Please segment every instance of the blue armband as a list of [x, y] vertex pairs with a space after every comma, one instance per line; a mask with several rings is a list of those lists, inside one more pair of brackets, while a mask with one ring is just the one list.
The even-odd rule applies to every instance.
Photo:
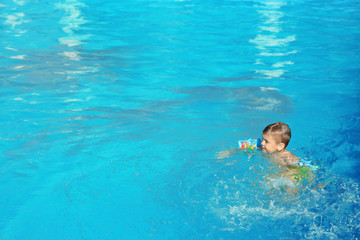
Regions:
[[253, 150], [257, 148], [257, 147], [261, 147], [261, 142], [262, 140], [258, 138], [259, 139], [251, 139], [251, 138], [247, 140], [240, 140], [238, 141], [239, 147], [240, 149], [249, 150]]

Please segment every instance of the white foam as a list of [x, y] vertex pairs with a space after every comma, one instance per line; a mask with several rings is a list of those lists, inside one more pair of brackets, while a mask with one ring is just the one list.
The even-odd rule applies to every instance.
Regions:
[[271, 32], [276, 33], [280, 32], [282, 29], [280, 27], [276, 26], [260, 26], [259, 28], [263, 31], [267, 31]]
[[258, 13], [259, 13], [265, 17], [267, 18], [265, 22], [265, 24], [277, 24], [282, 23], [278, 20], [281, 19], [284, 15], [284, 13], [279, 11], [260, 10], [259, 10], [258, 9]]
[[263, 111], [271, 111], [278, 107], [281, 103], [281, 101], [273, 98], [260, 98], [258, 103], [257, 106], [253, 107], [249, 107], [252, 109]]
[[15, 14], [5, 16], [6, 20], [5, 20], [4, 24], [9, 25], [13, 26], [11, 27], [13, 28], [18, 25], [29, 22], [28, 20], [23, 20], [25, 14], [21, 12], [17, 13], [13, 13]]
[[88, 97], [85, 99], [69, 99], [62, 101], [65, 102], [83, 102], [88, 101], [94, 98], [92, 97]]
[[264, 64], [261, 59], [256, 59], [256, 60], [255, 64], [258, 65], [264, 65]]
[[271, 47], [282, 46], [286, 46], [291, 42], [295, 41], [296, 39], [295, 35], [292, 35], [285, 38], [277, 38], [277, 36], [275, 35], [263, 35], [259, 34], [254, 38], [256, 39], [250, 39], [249, 42], [257, 45], [260, 47]]
[[65, 37], [59, 38], [59, 42], [64, 45], [71, 47], [77, 46], [82, 44], [82, 40], [84, 40], [90, 37], [91, 35], [92, 34], [88, 34], [84, 35], [72, 35]]
[[260, 87], [260, 90], [264, 92], [265, 91], [279, 91], [279, 89], [271, 87]]
[[16, 69], [14, 70], [18, 69], [21, 69], [25, 67], [26, 66], [20, 65], [18, 66], [16, 66], [11, 69]]
[[278, 62], [272, 65], [272, 66], [277, 68], [280, 67], [284, 67], [286, 65], [292, 65], [295, 63], [291, 61], [285, 61], [283, 62]]
[[27, 55], [18, 55], [16, 56], [10, 56], [11, 59], [19, 59], [24, 60], [26, 56]]
[[72, 60], [79, 61], [80, 59], [79, 52], [62, 52], [64, 53], [59, 53], [62, 55], [67, 57]]
[[63, 37], [65, 38], [59, 38], [59, 42], [64, 45], [66, 45], [70, 47], [74, 47], [75, 46], [81, 45], [82, 42], [80, 40], [74, 39], [70, 39]]
[[13, 2], [21, 6], [25, 5], [25, 1], [19, 0], [13, 0]]
[[19, 51], [17, 49], [9, 47], [5, 47], [5, 49], [13, 51]]
[[261, 52], [260, 55], [263, 56], [285, 56], [293, 54], [295, 54], [298, 52], [295, 50], [287, 52], [282, 53], [280, 52]]
[[82, 25], [88, 22], [82, 15], [81, 9], [78, 7], [82, 7], [86, 5], [82, 3], [74, 0], [75, 1], [67, 1], [64, 3], [60, 4], [56, 4], [57, 8], [65, 10], [65, 16], [62, 17], [59, 22], [61, 24], [65, 26], [61, 29], [69, 35], [66, 37], [59, 38], [59, 42], [70, 47], [72, 47], [77, 46], [82, 44], [82, 40], [86, 39], [90, 36], [92, 36], [90, 34], [84, 35], [80, 35], [75, 32], [76, 30], [80, 29], [81, 25]]
[[254, 72], [262, 74], [271, 78], [278, 77], [282, 76], [287, 70], [279, 69], [275, 70], [257, 70]]
[[281, 8], [281, 7], [286, 5], [288, 3], [284, 2], [263, 2], [261, 3], [267, 6], [265, 7], [268, 7], [272, 9], [276, 9]]

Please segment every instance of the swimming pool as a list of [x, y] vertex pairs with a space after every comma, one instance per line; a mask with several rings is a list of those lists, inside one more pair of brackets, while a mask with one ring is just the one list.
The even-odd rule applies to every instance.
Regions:
[[[77, 0], [47, 1], [5, 0], [0, 3], [1, 15], [1, 113], [0, 239], [21, 239], [358, 239], [360, 235], [359, 162], [360, 148], [358, 142], [360, 122], [359, 97], [360, 32], [359, 1], [320, 1], [150, 0], [115, 1]], [[279, 120], [286, 122], [292, 127], [293, 138], [288, 148], [298, 155], [314, 159], [321, 167], [317, 177], [319, 182], [329, 182], [325, 188], [305, 187], [294, 196], [286, 194], [280, 185], [270, 185], [266, 183], [275, 168], [258, 153], [233, 155], [223, 160], [216, 159], [216, 152], [236, 146], [238, 138], [259, 137], [265, 125]]]

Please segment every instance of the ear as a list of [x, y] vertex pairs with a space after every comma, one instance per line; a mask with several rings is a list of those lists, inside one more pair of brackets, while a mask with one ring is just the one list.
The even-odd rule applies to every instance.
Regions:
[[277, 144], [277, 150], [280, 151], [284, 150], [285, 148], [285, 144], [284, 143], [281, 143]]

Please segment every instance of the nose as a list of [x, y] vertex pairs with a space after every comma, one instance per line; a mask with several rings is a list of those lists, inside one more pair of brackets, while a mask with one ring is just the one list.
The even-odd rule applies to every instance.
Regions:
[[266, 145], [265, 144], [265, 140], [262, 140], [261, 143], [262, 146]]

